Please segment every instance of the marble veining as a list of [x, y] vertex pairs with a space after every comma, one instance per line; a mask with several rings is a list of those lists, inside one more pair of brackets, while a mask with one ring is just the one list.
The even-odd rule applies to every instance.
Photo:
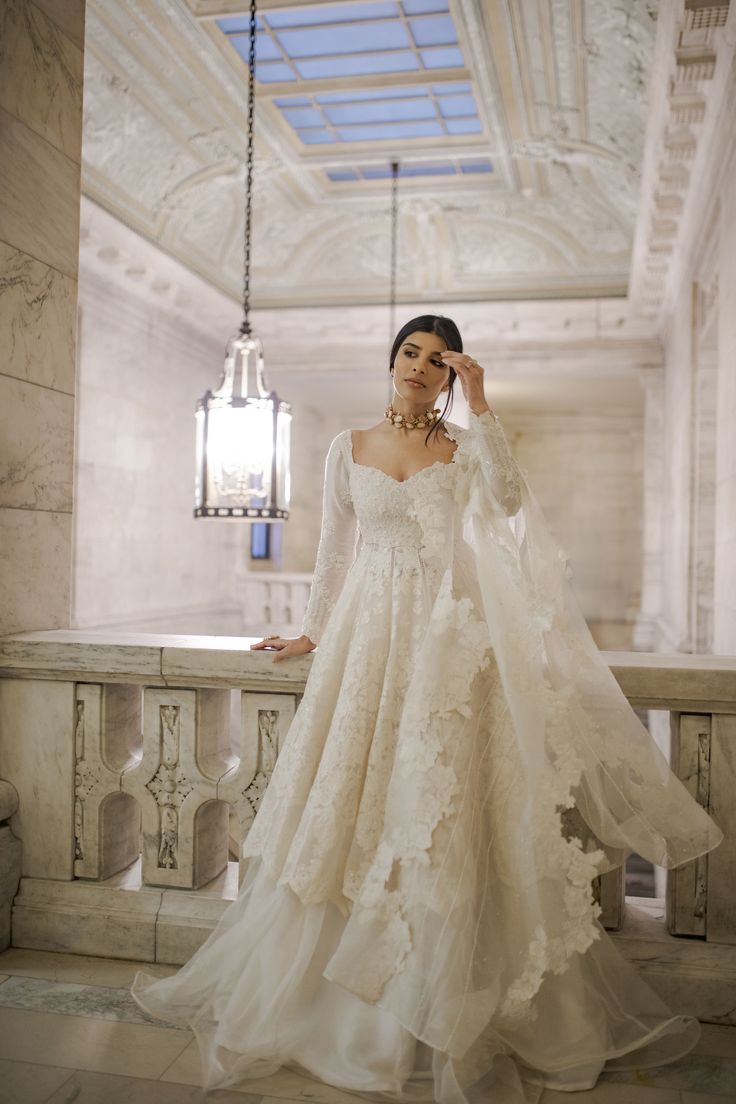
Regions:
[[75, 357], [76, 281], [0, 241], [0, 331], [3, 335], [3, 374], [72, 395], [75, 388]]
[[18, 248], [38, 260], [43, 261], [70, 277], [76, 278], [78, 269], [80, 166], [21, 121], [0, 106], [0, 161], [3, 165], [3, 175], [0, 181], [0, 240]]
[[79, 164], [81, 159], [83, 50], [66, 36], [52, 20], [35, 5], [18, 0], [5, 0], [0, 9], [0, 104], [48, 142]]
[[0, 381], [0, 506], [26, 509], [71, 512], [73, 487], [74, 398], [28, 382], [1, 375]]
[[147, 1023], [184, 1030], [189, 1029], [151, 1018], [138, 1007], [127, 989], [93, 985], [86, 985], [13, 975], [0, 984], [0, 1007], [10, 1008], [123, 1022], [143, 1024]]

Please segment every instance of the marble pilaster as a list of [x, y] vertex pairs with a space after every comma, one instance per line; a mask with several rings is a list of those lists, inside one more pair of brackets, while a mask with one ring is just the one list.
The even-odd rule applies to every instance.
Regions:
[[78, 269], [85, 0], [46, 0], [40, 3], [9, 0], [0, 9], [0, 244], [3, 279], [0, 289], [0, 335], [4, 356], [0, 386], [0, 440], [0, 523], [4, 537], [0, 559], [0, 634], [69, 624], [71, 600], [72, 497], [75, 367], [76, 282]]

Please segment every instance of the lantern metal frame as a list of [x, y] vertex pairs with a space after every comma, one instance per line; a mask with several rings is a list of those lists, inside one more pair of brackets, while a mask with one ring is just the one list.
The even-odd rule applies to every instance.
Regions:
[[[250, 0], [247, 133], [245, 188], [243, 318], [239, 331], [228, 343], [222, 376], [216, 390], [208, 390], [196, 404], [197, 456], [194, 516], [251, 521], [283, 521], [289, 518], [291, 406], [268, 388], [265, 377], [262, 343], [252, 332], [250, 312], [251, 238], [254, 153], [255, 65], [256, 39], [256, 0]], [[220, 422], [219, 431], [225, 441], [218, 453], [219, 470], [214, 474], [212, 438], [213, 421]], [[250, 377], [254, 369], [255, 395], [250, 392]], [[270, 417], [270, 441], [263, 427]], [[265, 463], [258, 464], [259, 449]]]

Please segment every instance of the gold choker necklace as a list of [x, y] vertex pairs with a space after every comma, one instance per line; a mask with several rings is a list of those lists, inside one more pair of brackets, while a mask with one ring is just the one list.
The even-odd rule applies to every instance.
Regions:
[[439, 407], [419, 415], [403, 415], [394, 411], [390, 403], [386, 409], [384, 414], [385, 418], [389, 420], [391, 424], [403, 428], [409, 429], [425, 427], [433, 423], [437, 420], [441, 413]]

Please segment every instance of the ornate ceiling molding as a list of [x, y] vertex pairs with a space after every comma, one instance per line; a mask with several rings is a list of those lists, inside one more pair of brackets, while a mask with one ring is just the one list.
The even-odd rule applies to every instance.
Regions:
[[[444, 303], [502, 298], [619, 296], [626, 293], [639, 184], [647, 88], [642, 76], [654, 47], [654, 5], [630, 0], [611, 5], [603, 0], [451, 0], [489, 138], [482, 150], [493, 161], [495, 172], [456, 183], [429, 178], [401, 181], [399, 300]], [[237, 300], [241, 281], [244, 68], [231, 48], [229, 59], [217, 43], [213, 17], [243, 11], [243, 3], [213, 0], [88, 0], [83, 189], [91, 199], [227, 295]], [[258, 94], [254, 256], [255, 307], [386, 302], [388, 282], [389, 187], [330, 184], [323, 170], [348, 151], [297, 149], [276, 121], [265, 89]], [[437, 146], [416, 146], [416, 156], [436, 156]], [[286, 7], [287, 3], [263, 0], [267, 7]], [[363, 155], [387, 158], [385, 149]], [[470, 141], [466, 153], [480, 149]]]
[[[698, 162], [703, 162], [722, 110], [733, 112], [735, 104], [722, 103], [723, 92], [727, 90], [727, 81], [715, 81], [717, 67], [731, 69], [734, 53], [734, 6], [728, 2], [704, 3], [700, 0], [676, 0], [663, 6], [655, 53], [652, 85], [657, 94], [652, 103], [647, 135], [647, 152], [633, 256], [630, 297], [641, 313], [659, 316], [668, 297], [674, 292], [679, 273], [674, 261], [689, 211], [703, 204], [703, 193], [695, 185]], [[733, 32], [726, 33], [729, 21]]]

